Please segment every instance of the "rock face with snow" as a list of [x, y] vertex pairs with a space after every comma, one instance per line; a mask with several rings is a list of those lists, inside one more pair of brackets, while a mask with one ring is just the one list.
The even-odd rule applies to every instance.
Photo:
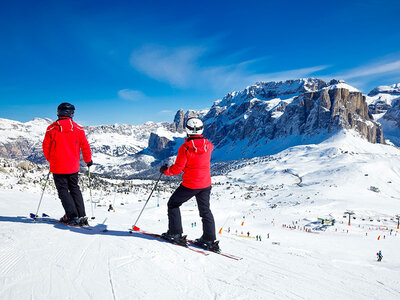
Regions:
[[125, 124], [119, 125], [120, 124], [110, 125], [90, 126], [84, 127], [87, 136], [92, 148], [92, 151], [96, 153], [102, 153], [113, 157], [117, 157], [133, 155], [147, 147], [150, 133], [161, 127], [167, 127], [169, 123], [158, 123], [149, 122], [138, 126]]
[[388, 86], [380, 86], [374, 89], [370, 92], [366, 98], [368, 105], [369, 109], [375, 120], [382, 124], [383, 131], [385, 136], [391, 142], [400, 147], [400, 83]]
[[250, 157], [260, 153], [252, 151], [256, 148], [263, 148], [268, 152], [268, 144], [279, 139], [305, 137], [312, 137], [319, 134], [329, 134], [341, 129], [353, 129], [372, 143], [384, 143], [381, 125], [374, 121], [368, 110], [367, 104], [361, 92], [342, 81], [333, 80], [328, 83], [318, 79], [309, 78], [292, 81], [259, 83], [240, 92], [230, 93], [221, 100], [215, 102], [209, 113], [202, 119], [205, 123], [205, 134], [214, 142], [217, 152], [219, 148], [226, 152], [233, 153], [240, 143], [241, 150], [231, 157], [236, 159], [240, 156]]
[[397, 99], [399, 100], [393, 102], [393, 106], [389, 109], [383, 117], [385, 119], [389, 121], [392, 121], [397, 124], [398, 128], [400, 128], [400, 99]]
[[365, 98], [360, 92], [352, 92], [345, 88], [324, 88], [316, 92], [309, 92], [295, 99], [287, 108], [284, 114], [279, 118], [275, 124], [275, 135], [271, 137], [278, 136], [287, 136], [294, 133], [296, 134], [312, 136], [319, 133], [324, 132], [331, 133], [341, 129], [354, 129], [357, 131], [370, 142], [375, 143], [385, 143], [380, 124], [374, 122], [372, 117], [369, 113]]
[[374, 96], [380, 94], [400, 95], [400, 83], [399, 83], [388, 86], [379, 86], [373, 89], [368, 95], [369, 96]]
[[0, 119], [0, 156], [7, 158], [38, 159], [36, 160], [43, 163], [43, 156], [37, 155], [41, 150], [41, 145], [47, 126], [51, 124], [52, 120], [36, 118], [33, 120], [25, 123], [4, 119]]
[[366, 98], [370, 112], [373, 114], [379, 114], [386, 113], [392, 106], [394, 101], [400, 98], [400, 83], [389, 86], [380, 86], [375, 88], [369, 92], [367, 98]]
[[[83, 127], [86, 133], [91, 147], [96, 172], [106, 173], [111, 175], [115, 174], [130, 175], [142, 171], [143, 168], [147, 168], [154, 159], [145, 154], [139, 153], [147, 148], [151, 132], [155, 132], [159, 128], [169, 128], [170, 123], [158, 123], [149, 122], [138, 126], [122, 124], [93, 126]], [[38, 163], [46, 163], [42, 151], [42, 143], [47, 127], [53, 122], [48, 119], [42, 119], [36, 118], [32, 121], [24, 123], [4, 119], [0, 119], [0, 156], [5, 158], [26, 159]]]
[[185, 125], [187, 119], [193, 117], [198, 117], [202, 118], [208, 112], [207, 110], [199, 111], [189, 110], [185, 113], [183, 109], [179, 109], [181, 110], [178, 110], [174, 118], [173, 122], [170, 126], [170, 130], [173, 132], [183, 133], [184, 131], [184, 123]]

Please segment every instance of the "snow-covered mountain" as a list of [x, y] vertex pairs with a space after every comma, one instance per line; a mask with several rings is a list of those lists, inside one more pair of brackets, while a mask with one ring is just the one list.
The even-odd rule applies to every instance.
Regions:
[[374, 89], [370, 92], [366, 98], [370, 112], [371, 112], [375, 120], [382, 124], [383, 131], [386, 138], [391, 142], [400, 147], [400, 83], [389, 86], [380, 86]]
[[[220, 100], [215, 101], [213, 106], [202, 118], [205, 125], [205, 134], [215, 145], [213, 160], [220, 161], [253, 157], [276, 153], [290, 146], [322, 141], [338, 131], [353, 129], [369, 141], [373, 143], [385, 143], [381, 125], [373, 120], [372, 116], [369, 112], [365, 97], [360, 91], [340, 80], [325, 82], [319, 79], [309, 78], [307, 79], [292, 80], [277, 82], [260, 82], [247, 88], [242, 91], [230, 93]], [[163, 148], [174, 150], [172, 141]], [[178, 112], [176, 119], [181, 119], [183, 112]], [[163, 153], [163, 157], [174, 154], [172, 150], [167, 154]]]
[[391, 108], [395, 101], [400, 100], [400, 83], [389, 86], [380, 86], [375, 88], [370, 92], [368, 94], [366, 100], [370, 109], [371, 113], [375, 114], [379, 114], [384, 113]]
[[400, 95], [400, 83], [399, 83], [388, 86], [379, 86], [373, 89], [368, 95], [369, 96], [374, 96], [380, 94]]
[[[201, 111], [178, 111], [172, 123], [157, 123], [149, 122], [140, 126], [126, 125], [106, 125], [85, 127], [94, 155], [95, 171], [112, 176], [147, 176], [153, 174], [161, 163], [172, 162], [185, 136], [183, 126], [186, 119], [192, 116], [199, 116], [205, 123], [205, 134], [215, 145], [213, 161], [226, 161], [243, 158], [249, 158], [273, 154], [295, 145], [321, 142], [342, 130], [354, 130], [371, 143], [385, 143], [382, 125], [376, 121], [383, 122], [391, 142], [395, 142], [399, 123], [398, 110], [394, 97], [398, 97], [398, 85], [376, 88], [368, 96], [364, 96], [360, 91], [341, 80], [332, 80], [328, 82], [319, 79], [307, 78], [275, 82], [259, 82], [240, 91], [233, 92], [214, 102], [210, 109]], [[51, 120], [37, 119], [24, 123], [0, 119], [0, 153], [2, 157], [26, 159], [40, 163], [44, 161], [40, 146], [47, 126]], [[370, 107], [385, 98], [390, 106], [385, 117], [377, 118]]]
[[[295, 85], [292, 81], [276, 83], [271, 87], [271, 83], [259, 83], [246, 89], [239, 93], [229, 94], [220, 101], [216, 102], [204, 119], [206, 126], [206, 135], [211, 137], [216, 147], [216, 157], [226, 157], [226, 153], [232, 153], [233, 158], [259, 156], [263, 154], [275, 153], [289, 146], [305, 143], [311, 140], [323, 140], [339, 130], [346, 129], [354, 129], [369, 141], [373, 143], [383, 143], [384, 139], [380, 124], [374, 122], [369, 114], [365, 99], [359, 91], [342, 81], [333, 80], [327, 83], [317, 79], [299, 79]], [[288, 88], [282, 88], [286, 83]], [[294, 85], [296, 89], [290, 88]]]
[[39, 161], [43, 161], [41, 153], [41, 145], [47, 126], [53, 122], [48, 119], [35, 118], [34, 120], [24, 123], [0, 118], [0, 156], [7, 158], [31, 159], [34, 158]]
[[[148, 147], [148, 143], [151, 133], [160, 130], [169, 128], [170, 124], [166, 123], [160, 123], [148, 122], [139, 126], [123, 124], [92, 126], [84, 127], [93, 152], [93, 157], [96, 172], [112, 175], [118, 170], [119, 176], [125, 176], [134, 174], [139, 170], [146, 169], [155, 160], [152, 156], [139, 153], [144, 149]], [[4, 119], [0, 119], [0, 157], [23, 159], [38, 163], [46, 163], [42, 151], [42, 142], [48, 125], [53, 122], [49, 119], [44, 119], [36, 118], [33, 120], [25, 123]]]
[[169, 123], [160, 123], [149, 122], [138, 126], [123, 124], [92, 126], [84, 127], [93, 152], [93, 160], [95, 163], [95, 171], [99, 173], [122, 176], [126, 176], [131, 175], [148, 168], [155, 161], [154, 157], [141, 152], [148, 147], [149, 140], [152, 132], [159, 132], [166, 131], [169, 127]]

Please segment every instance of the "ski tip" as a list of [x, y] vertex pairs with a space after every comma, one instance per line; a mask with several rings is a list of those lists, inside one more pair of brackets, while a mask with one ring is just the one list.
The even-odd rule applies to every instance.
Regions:
[[136, 226], [134, 226], [133, 229], [133, 231], [140, 231], [140, 228]]

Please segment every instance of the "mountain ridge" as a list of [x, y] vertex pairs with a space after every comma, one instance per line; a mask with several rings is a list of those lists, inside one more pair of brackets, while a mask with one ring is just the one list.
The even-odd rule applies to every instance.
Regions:
[[[397, 104], [392, 110], [391, 102], [384, 112], [389, 112], [387, 119], [376, 119], [372, 106], [374, 98], [385, 96], [396, 97], [388, 93], [389, 89], [379, 89], [386, 91], [370, 97], [362, 94], [359, 90], [340, 80], [332, 80], [328, 82], [314, 78], [300, 78], [302, 79], [273, 82], [259, 82], [240, 91], [234, 91], [215, 101], [210, 109], [201, 111], [187, 110], [178, 110], [172, 123], [165, 122], [159, 123], [150, 122], [140, 125], [121, 124], [90, 126], [84, 127], [93, 150], [96, 172], [110, 175], [137, 176], [150, 173], [164, 162], [173, 163], [177, 149], [182, 143], [185, 136], [184, 124], [188, 117], [199, 116], [205, 124], [204, 134], [215, 144], [213, 160], [220, 161], [261, 156], [271, 154], [297, 144], [316, 143], [322, 141], [338, 131], [353, 129], [366, 139], [373, 143], [385, 143], [384, 130], [378, 120], [386, 124], [400, 124]], [[41, 143], [47, 126], [52, 120], [36, 118], [25, 123], [0, 118], [0, 134], [2, 138], [0, 144], [0, 156], [4, 157], [26, 159], [41, 163], [45, 162], [41, 150]]]

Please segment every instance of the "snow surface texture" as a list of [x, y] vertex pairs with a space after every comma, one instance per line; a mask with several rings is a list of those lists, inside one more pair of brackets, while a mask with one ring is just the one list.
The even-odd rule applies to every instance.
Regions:
[[[135, 193], [106, 195], [99, 201], [101, 190], [94, 190], [94, 197], [99, 206], [94, 209], [96, 218], [89, 223], [101, 230], [107, 228], [107, 233], [43, 223], [35, 223], [26, 219], [29, 213], [35, 211], [40, 197], [40, 187], [12, 184], [16, 179], [10, 168], [5, 167], [0, 176], [3, 185], [0, 189], [0, 299], [317, 299], [400, 299], [400, 237], [393, 217], [400, 212], [400, 151], [392, 146], [371, 144], [361, 139], [353, 132], [339, 134], [322, 143], [292, 147], [273, 156], [231, 162], [213, 179], [212, 206], [218, 231], [223, 226], [222, 234], [218, 235], [222, 250], [243, 257], [242, 261], [235, 261], [212, 253], [207, 256], [135, 233], [130, 235], [127, 230], [133, 223], [142, 208], [152, 182], [136, 180], [137, 188]], [[163, 182], [151, 199], [138, 224], [143, 230], [159, 233], [167, 229], [166, 201], [178, 183]], [[194, 200], [190, 200], [181, 207], [184, 230], [190, 239], [201, 236], [201, 223]], [[59, 218], [64, 212], [53, 188], [44, 195], [41, 211]], [[334, 227], [317, 223], [317, 217], [332, 217], [336, 219]], [[348, 209], [356, 212], [349, 227], [343, 214]], [[383, 262], [377, 262], [375, 256], [380, 249], [383, 254]], [[107, 212], [108, 203], [114, 203], [115, 212]], [[90, 217], [90, 203], [86, 201], [86, 209]], [[47, 174], [42, 169], [37, 179]], [[83, 198], [90, 199], [86, 188]], [[263, 241], [257, 241], [255, 235], [261, 235]], [[108, 182], [123, 183], [108, 178]], [[141, 189], [146, 183], [148, 190]]]

